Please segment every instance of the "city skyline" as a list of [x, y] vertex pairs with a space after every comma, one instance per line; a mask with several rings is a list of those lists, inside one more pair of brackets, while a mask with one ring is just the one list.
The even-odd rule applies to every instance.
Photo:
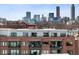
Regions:
[[[71, 4], [1, 4], [0, 7], [1, 8], [0, 11], [0, 17], [8, 18], [6, 19], [9, 20], [14, 20], [23, 19], [21, 18], [25, 16], [27, 11], [30, 11], [32, 15], [32, 18], [34, 14], [38, 14], [42, 15], [43, 13], [47, 18], [49, 13], [54, 13], [54, 16], [56, 16], [56, 7], [59, 6], [60, 8], [60, 15], [61, 17], [68, 16], [66, 17], [71, 17]], [[78, 8], [79, 4], [75, 4], [75, 16], [79, 16], [79, 11], [78, 13], [79, 6]]]

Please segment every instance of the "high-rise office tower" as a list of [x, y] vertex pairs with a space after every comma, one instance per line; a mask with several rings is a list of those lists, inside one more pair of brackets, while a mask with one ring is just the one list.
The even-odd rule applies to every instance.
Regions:
[[41, 21], [43, 21], [43, 22], [48, 20], [46, 18], [42, 13]]
[[31, 19], [31, 12], [26, 12], [26, 17], [27, 19]]
[[36, 15], [35, 13], [34, 17], [33, 17], [36, 22], [40, 22], [40, 15]]
[[26, 23], [31, 23], [31, 12], [26, 12], [26, 16], [24, 18], [23, 16], [23, 21]]
[[54, 13], [49, 13], [49, 18], [54, 18]]
[[49, 13], [48, 21], [50, 22], [53, 21], [54, 15], [54, 13]]
[[56, 17], [60, 17], [60, 7], [58, 5], [56, 8]]
[[79, 16], [77, 16], [76, 19], [76, 21], [79, 21]]
[[71, 6], [71, 20], [75, 20], [75, 7], [73, 3]]

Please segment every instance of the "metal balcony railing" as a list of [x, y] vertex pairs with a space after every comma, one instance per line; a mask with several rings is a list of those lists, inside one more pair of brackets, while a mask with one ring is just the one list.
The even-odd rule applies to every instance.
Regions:
[[63, 47], [61, 46], [50, 46], [50, 48], [55, 49], [61, 49]]

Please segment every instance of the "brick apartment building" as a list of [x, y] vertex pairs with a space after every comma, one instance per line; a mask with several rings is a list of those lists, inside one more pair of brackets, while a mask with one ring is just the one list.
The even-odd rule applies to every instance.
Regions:
[[[18, 23], [19, 24], [17, 28], [17, 24], [13, 25], [9, 23], [8, 25], [1, 25], [0, 28], [0, 55], [32, 55], [47, 54], [62, 54], [66, 53], [64, 54], [78, 55], [78, 47], [79, 49], [78, 44], [78, 37], [74, 36], [77, 34], [78, 34], [78, 30], [72, 29], [74, 30], [62, 29], [37, 29], [37, 26], [35, 25], [22, 24]], [[19, 27], [21, 28], [18, 28]]]

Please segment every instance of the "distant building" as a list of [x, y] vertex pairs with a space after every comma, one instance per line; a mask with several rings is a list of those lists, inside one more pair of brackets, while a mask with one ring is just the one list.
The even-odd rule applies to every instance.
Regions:
[[79, 21], [79, 16], [78, 17], [77, 15], [76, 20]]
[[26, 16], [22, 18], [25, 23], [31, 23], [31, 12], [26, 12]]
[[47, 21], [46, 17], [42, 14], [41, 21], [45, 21], [46, 22]]
[[60, 23], [61, 22], [61, 18], [59, 17], [54, 17], [53, 19], [53, 23]]
[[66, 22], [70, 20], [70, 18], [68, 17], [64, 17], [63, 16], [62, 21], [66, 23]]
[[6, 18], [1, 18], [0, 16], [0, 23], [6, 23], [7, 19], [6, 21]]
[[60, 17], [60, 7], [58, 5], [56, 8], [56, 17]]
[[54, 18], [54, 13], [49, 13], [49, 18]]
[[27, 19], [31, 19], [31, 12], [26, 12], [26, 17]]
[[54, 17], [54, 13], [49, 13], [48, 22], [52, 22]]
[[28, 22], [26, 19], [26, 17], [24, 17], [22, 18], [23, 22]]
[[71, 6], [71, 20], [75, 20], [75, 7], [73, 3]]
[[40, 21], [40, 15], [34, 15], [33, 20], [34, 18], [35, 23], [41, 22]]

